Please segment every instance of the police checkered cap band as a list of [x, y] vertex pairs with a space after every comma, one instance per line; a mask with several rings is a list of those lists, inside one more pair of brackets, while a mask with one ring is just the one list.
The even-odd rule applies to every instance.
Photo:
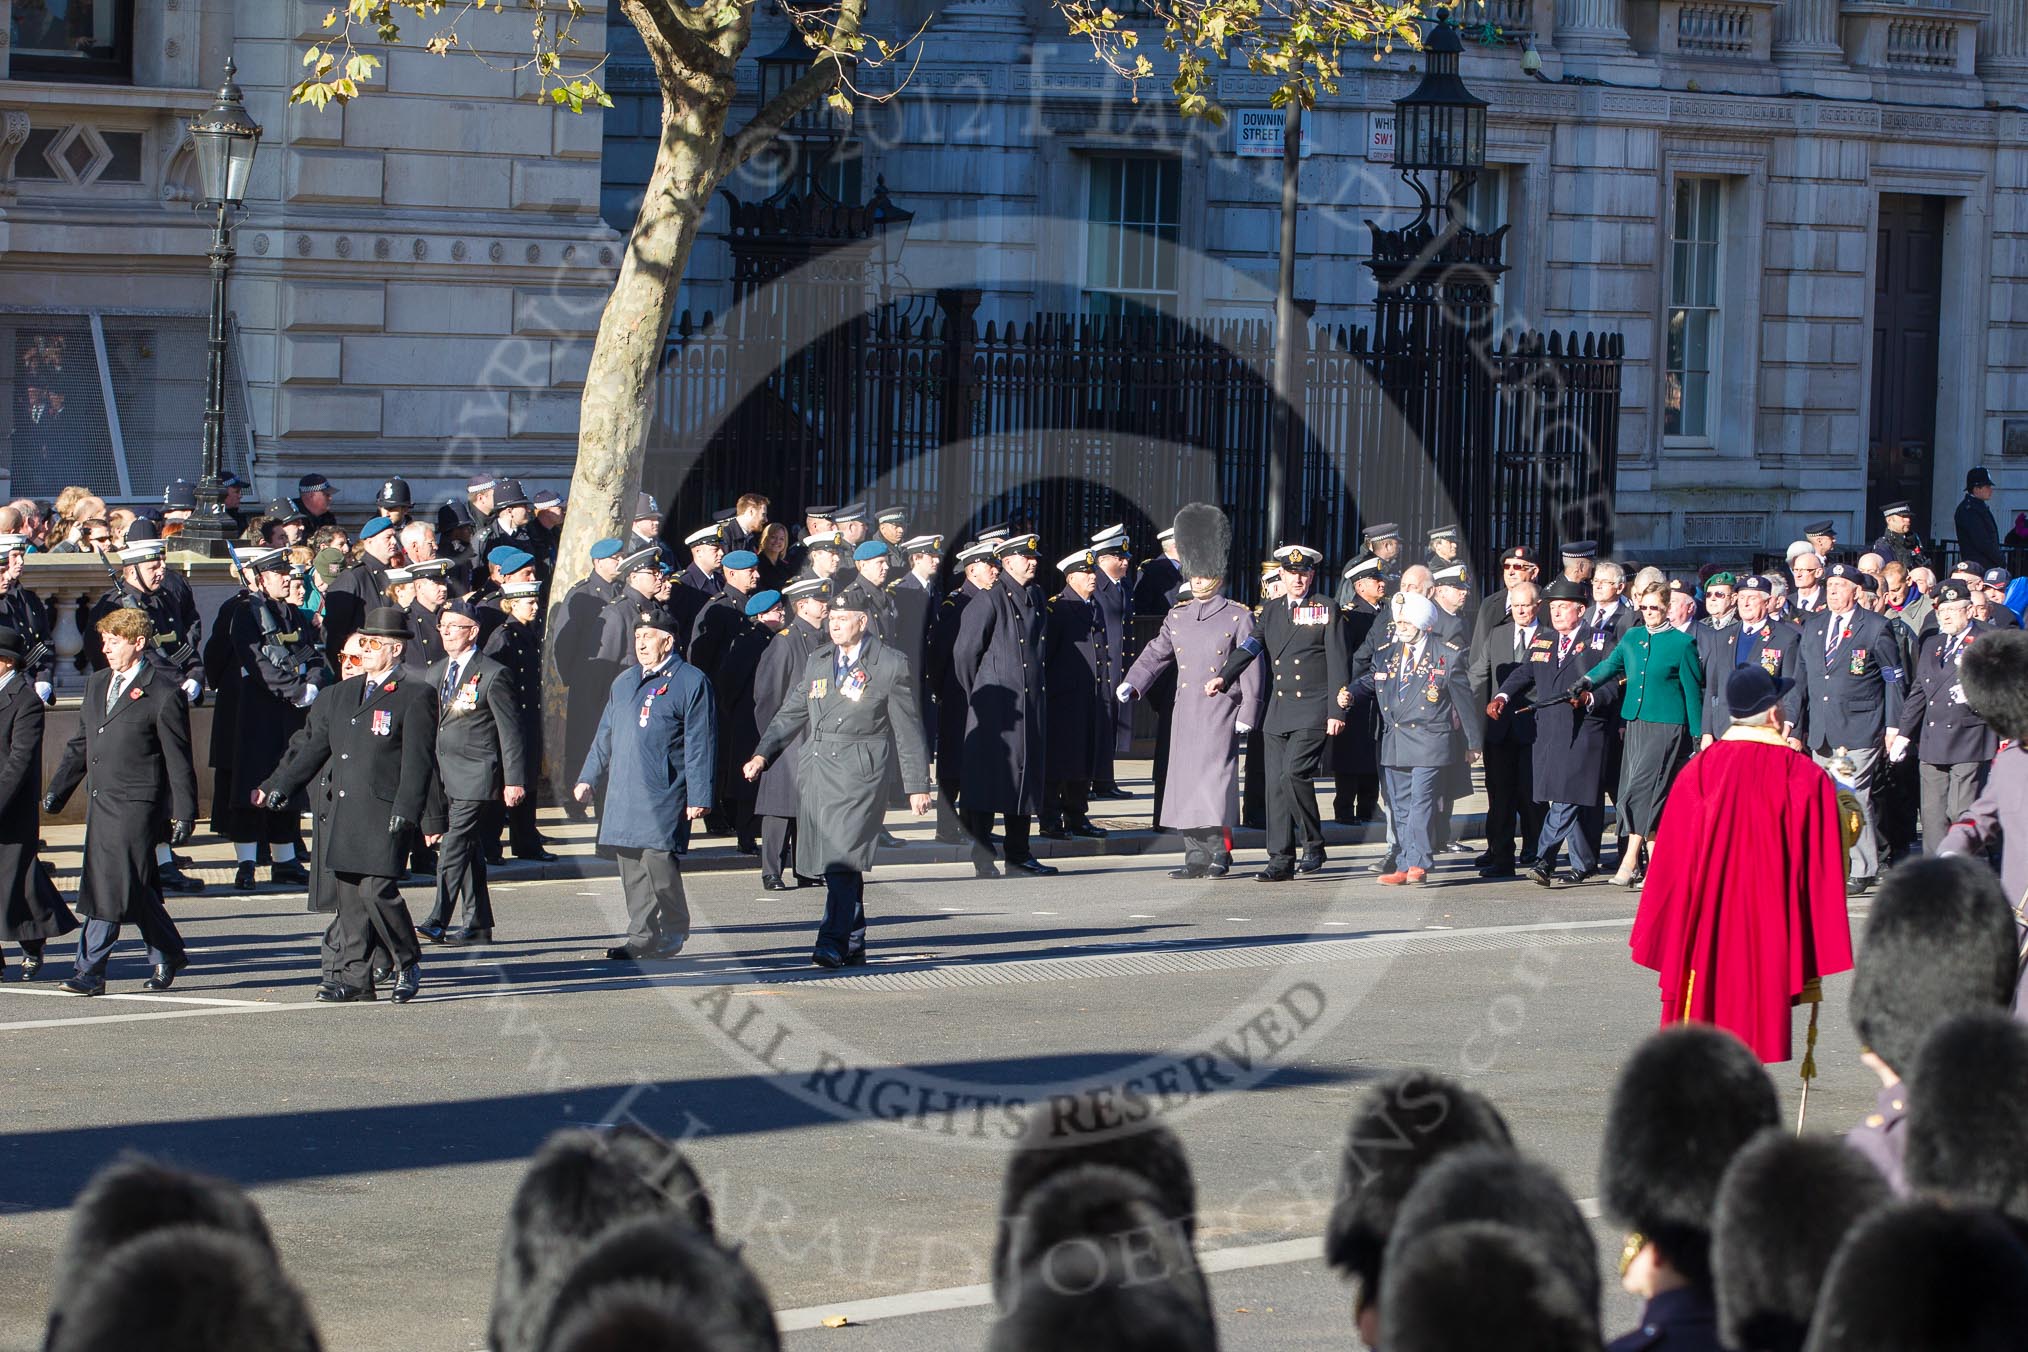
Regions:
[[1458, 535], [1458, 528], [1454, 525], [1448, 525], [1430, 530], [1427, 538], [1431, 540], [1455, 540]]
[[900, 524], [906, 522], [909, 518], [908, 509], [900, 507], [891, 507], [878, 512], [877, 519], [880, 523], [893, 524]]
[[1380, 523], [1366, 527], [1362, 537], [1367, 541], [1374, 542], [1398, 537], [1398, 526], [1394, 523]]

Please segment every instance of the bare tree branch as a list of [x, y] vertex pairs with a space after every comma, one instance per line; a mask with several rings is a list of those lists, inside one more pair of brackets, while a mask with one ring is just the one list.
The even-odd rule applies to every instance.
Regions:
[[828, 35], [809, 71], [761, 109], [738, 131], [727, 136], [719, 161], [719, 175], [728, 176], [776, 137], [791, 120], [849, 80], [856, 63], [845, 51], [856, 46], [866, 0], [844, 0]]

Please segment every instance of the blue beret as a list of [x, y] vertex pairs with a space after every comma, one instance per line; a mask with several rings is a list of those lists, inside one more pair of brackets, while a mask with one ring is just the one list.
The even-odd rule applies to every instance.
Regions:
[[776, 590], [765, 590], [756, 593], [745, 603], [744, 614], [750, 617], [758, 616], [780, 604], [782, 600], [782, 594]]
[[395, 528], [391, 520], [384, 516], [376, 516], [366, 522], [361, 529], [359, 539], [364, 540], [373, 538], [382, 533]]
[[733, 551], [724, 555], [721, 561], [723, 568], [744, 569], [759, 567], [759, 557], [754, 551], [741, 549]]
[[855, 549], [853, 555], [855, 562], [888, 557], [888, 547], [883, 541], [869, 540], [858, 545]]
[[499, 568], [502, 573], [510, 573], [525, 567], [534, 562], [534, 555], [515, 546], [503, 545], [491, 549], [487, 556], [487, 562], [491, 565]]
[[620, 555], [624, 547], [623, 542], [616, 537], [607, 537], [596, 542], [589, 551], [590, 559], [597, 560]]

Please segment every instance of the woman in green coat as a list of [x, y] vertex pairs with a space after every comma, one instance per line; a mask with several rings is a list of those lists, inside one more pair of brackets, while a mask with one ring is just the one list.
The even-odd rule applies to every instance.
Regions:
[[1605, 658], [1579, 683], [1578, 690], [1588, 702], [1590, 689], [1616, 679], [1625, 682], [1618, 709], [1627, 726], [1619, 788], [1614, 800], [1627, 835], [1626, 853], [1612, 882], [1623, 887], [1636, 883], [1646, 841], [1653, 836], [1669, 787], [1695, 747], [1702, 731], [1703, 670], [1691, 635], [1668, 623], [1669, 592], [1666, 585], [1652, 584], [1636, 594], [1636, 609], [1645, 626], [1631, 629]]

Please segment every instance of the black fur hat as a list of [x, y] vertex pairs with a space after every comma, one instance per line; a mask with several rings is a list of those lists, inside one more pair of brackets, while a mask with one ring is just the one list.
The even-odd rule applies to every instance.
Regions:
[[1205, 503], [1190, 503], [1178, 510], [1173, 523], [1178, 564], [1182, 577], [1223, 577], [1227, 569], [1231, 540], [1230, 522], [1221, 508]]
[[1091, 1245], [1068, 1245], [1053, 1254], [1046, 1267], [1026, 1273], [988, 1337], [987, 1352], [1216, 1352], [1218, 1344], [1214, 1317], [1200, 1295], [1201, 1279], [1193, 1266], [1188, 1272], [1150, 1267], [1146, 1275], [1123, 1275], [1108, 1254]]
[[1952, 1352], [2019, 1352], [2028, 1323], [2028, 1250], [2005, 1220], [1985, 1210], [1953, 1208], [1928, 1199], [1893, 1203], [1874, 1211], [1854, 1227], [1834, 1257], [1813, 1318], [1805, 1352], [1909, 1352], [1913, 1349], [1948, 1349]]
[[622, 1301], [619, 1294], [600, 1297], [599, 1292], [631, 1292], [636, 1309], [645, 1295], [644, 1286], [656, 1287], [655, 1302], [665, 1309], [679, 1311], [691, 1326], [716, 1330], [717, 1341], [701, 1345], [747, 1352], [766, 1352], [779, 1344], [770, 1298], [758, 1279], [737, 1256], [675, 1215], [642, 1217], [610, 1227], [571, 1268], [540, 1316], [541, 1337], [530, 1346], [545, 1352], [564, 1346], [560, 1336], [570, 1325], [590, 1322], [589, 1309]]
[[1921, 856], [1890, 870], [1876, 891], [1859, 950], [1848, 1015], [1861, 1044], [1906, 1077], [1925, 1037], [1943, 1020], [1960, 1013], [2008, 1006], [2012, 1002], [2018, 966], [2016, 929], [2005, 895], [1990, 866], [1963, 856]]
[[1568, 1283], [1580, 1307], [1587, 1312], [1596, 1341], [1600, 1300], [1600, 1265], [1593, 1233], [1565, 1188], [1546, 1168], [1503, 1146], [1474, 1146], [1450, 1152], [1430, 1165], [1410, 1190], [1399, 1209], [1384, 1255], [1383, 1293], [1390, 1284], [1385, 1277], [1417, 1243], [1443, 1227], [1471, 1221], [1492, 1221], [1520, 1232], [1533, 1251]]
[[1195, 1236], [1195, 1184], [1181, 1140], [1167, 1127], [1152, 1121], [1129, 1128], [1099, 1129], [1096, 1124], [1115, 1120], [1116, 1110], [1099, 1111], [1090, 1094], [1075, 1099], [1072, 1110], [1032, 1113], [1008, 1161], [1002, 1184], [993, 1269], [997, 1295], [1004, 1298], [1003, 1277], [1011, 1276], [1006, 1263], [1009, 1225], [1020, 1212], [1029, 1193], [1055, 1175], [1085, 1165], [1108, 1165], [1139, 1176], [1153, 1188], [1163, 1216], [1182, 1225], [1186, 1240]]
[[1963, 650], [1959, 672], [1966, 701], [2001, 737], [2016, 741], [2028, 740], [2028, 632], [2010, 627], [1981, 633]]
[[1710, 1227], [1721, 1180], [1737, 1151], [1758, 1132], [1780, 1122], [1778, 1093], [1759, 1059], [1734, 1035], [1708, 1026], [1683, 1025], [1652, 1034], [1624, 1064], [1605, 1120], [1599, 1176], [1600, 1207], [1609, 1218], [1646, 1236], [1691, 1282], [1708, 1287]]
[[1382, 1277], [1382, 1256], [1400, 1204], [1425, 1168], [1446, 1152], [1473, 1145], [1512, 1146], [1512, 1136], [1505, 1121], [1489, 1100], [1449, 1079], [1428, 1070], [1412, 1069], [1392, 1075], [1369, 1088], [1355, 1106], [1343, 1151], [1338, 1195], [1324, 1233], [1324, 1256], [1335, 1269], [1360, 1279], [1364, 1293], [1376, 1293]]
[[502, 1238], [489, 1331], [489, 1344], [499, 1352], [534, 1352], [542, 1315], [567, 1270], [610, 1225], [641, 1216], [674, 1216], [708, 1237], [714, 1227], [709, 1199], [695, 1171], [674, 1144], [646, 1130], [625, 1123], [607, 1132], [572, 1128], [554, 1134], [534, 1157], [516, 1192]]
[[590, 1290], [568, 1316], [562, 1319], [546, 1345], [545, 1352], [773, 1352], [780, 1344], [772, 1329], [763, 1332], [723, 1318], [724, 1310], [697, 1308], [682, 1288], [652, 1279], [615, 1281]]
[[1189, 1233], [1181, 1221], [1166, 1214], [1159, 1192], [1143, 1178], [1112, 1165], [1086, 1164], [1056, 1173], [1027, 1193], [1020, 1211], [1002, 1228], [1004, 1268], [997, 1274], [996, 1294], [1003, 1303], [1015, 1298], [1023, 1280], [1038, 1268], [1052, 1272], [1069, 1249], [1085, 1251], [1111, 1264], [1123, 1281], [1137, 1280], [1155, 1270], [1209, 1313], [1209, 1292], [1198, 1269]]
[[1599, 1345], [1595, 1302], [1588, 1304], [1553, 1265], [1538, 1255], [1535, 1237], [1498, 1222], [1471, 1221], [1447, 1225], [1425, 1236], [1387, 1266], [1381, 1302], [1381, 1346], [1392, 1352], [1597, 1352]]
[[155, 1229], [198, 1226], [237, 1236], [259, 1247], [274, 1261], [274, 1243], [258, 1207], [243, 1189], [229, 1181], [177, 1169], [138, 1155], [124, 1155], [95, 1175], [75, 1201], [70, 1225], [56, 1259], [49, 1315], [51, 1335], [74, 1303], [78, 1291], [98, 1274], [108, 1252]]
[[1765, 1130], [1738, 1151], [1721, 1181], [1712, 1230], [1711, 1255], [1722, 1344], [1739, 1352], [1794, 1352], [1802, 1346], [1825, 1275], [1844, 1236], [1869, 1211], [1892, 1200], [1891, 1188], [1871, 1163], [1838, 1140], [1825, 1137], [1795, 1138], [1779, 1127]]
[[305, 1299], [276, 1263], [271, 1249], [245, 1236], [202, 1225], [186, 1224], [155, 1228], [101, 1256], [75, 1292], [65, 1318], [46, 1346], [49, 1352], [319, 1352], [321, 1345]]
[[2007, 1011], [1995, 1009], [1957, 1016], [1938, 1026], [1923, 1044], [1907, 1082], [1904, 1165], [1909, 1186], [1938, 1193], [1960, 1204], [1992, 1208], [2018, 1221], [2028, 1222], [2028, 1029]]

